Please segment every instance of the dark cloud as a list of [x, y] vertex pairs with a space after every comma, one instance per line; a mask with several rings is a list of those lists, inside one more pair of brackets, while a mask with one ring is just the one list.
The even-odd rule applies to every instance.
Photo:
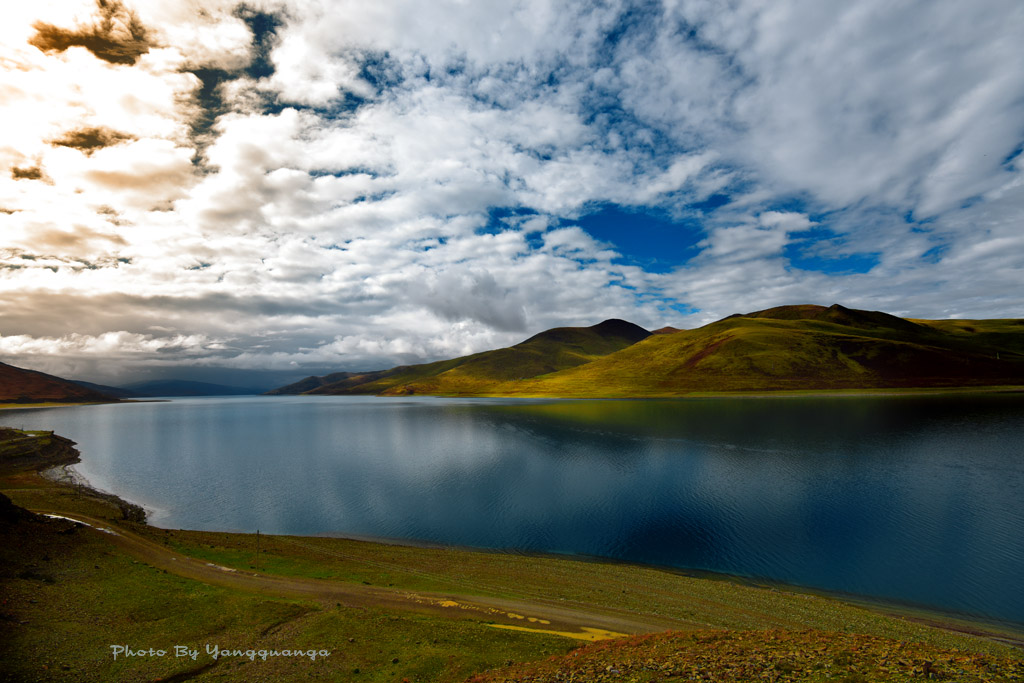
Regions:
[[32, 167], [14, 167], [11, 171], [12, 178], [16, 180], [45, 180], [46, 176], [41, 167], [37, 166]]
[[155, 153], [148, 163], [123, 164], [116, 169], [106, 170], [97, 169], [88, 171], [83, 174], [86, 179], [107, 190], [122, 192], [122, 201], [149, 210], [165, 210], [171, 208], [173, 201], [185, 195], [187, 187], [191, 184], [193, 169], [188, 159], [182, 155], [172, 156], [163, 161]]
[[108, 243], [124, 247], [127, 243], [120, 235], [102, 233], [83, 226], [78, 226], [68, 231], [56, 229], [38, 231], [33, 237], [33, 241], [41, 247], [60, 250], [64, 252], [95, 248], [98, 243]]
[[105, 127], [85, 127], [76, 130], [68, 131], [59, 138], [48, 141], [52, 146], [78, 149], [88, 155], [100, 149], [136, 139], [134, 136]]
[[[66, 292], [37, 292], [30, 298], [15, 292], [0, 294], [0, 321], [4, 334], [27, 334], [35, 336], [57, 336], [75, 332], [94, 336], [110, 330], [121, 330], [140, 333], [147, 331], [153, 324], [174, 325], [177, 332], [191, 334], [193, 325], [200, 330], [206, 322], [217, 321], [225, 328], [237, 323], [261, 318], [288, 317], [321, 318], [342, 312], [351, 315], [359, 315], [358, 306], [337, 304], [326, 298], [314, 301], [293, 297], [244, 296], [219, 293], [192, 296], [147, 296], [128, 293], [110, 293], [99, 295], [75, 295]], [[113, 268], [119, 262], [107, 260], [104, 264]], [[47, 258], [28, 255], [31, 260]]]
[[97, 0], [97, 17], [92, 25], [68, 29], [37, 21], [33, 26], [37, 33], [28, 42], [43, 52], [63, 52], [72, 47], [84, 47], [98, 58], [113, 64], [134, 65], [140, 56], [148, 52], [153, 43], [146, 28], [139, 20], [135, 13], [118, 0]]

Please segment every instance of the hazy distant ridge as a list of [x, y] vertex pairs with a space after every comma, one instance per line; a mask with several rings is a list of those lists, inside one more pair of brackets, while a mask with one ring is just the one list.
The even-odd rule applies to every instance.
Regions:
[[194, 381], [169, 379], [171, 380], [154, 380], [127, 385], [125, 389], [140, 397], [156, 397], [160, 396], [171, 397], [206, 396], [251, 395], [262, 393], [256, 389], [216, 384]]

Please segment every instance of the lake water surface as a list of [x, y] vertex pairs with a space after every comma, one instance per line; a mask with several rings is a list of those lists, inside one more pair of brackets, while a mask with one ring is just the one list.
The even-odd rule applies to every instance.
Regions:
[[593, 555], [651, 564], [718, 571], [938, 607], [1024, 623], [1024, 395], [991, 395], [968, 397], [814, 398], [726, 398], [653, 401], [603, 401], [342, 397], [243, 397], [180, 399], [164, 402], [13, 411], [0, 417], [9, 426], [53, 430], [78, 442], [83, 462], [75, 467], [94, 485], [147, 506], [152, 524], [170, 527], [297, 534], [333, 533], [421, 540], [460, 545]]

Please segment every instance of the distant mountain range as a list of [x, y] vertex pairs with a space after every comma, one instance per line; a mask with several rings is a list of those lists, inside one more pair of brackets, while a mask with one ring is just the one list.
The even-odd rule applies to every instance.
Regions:
[[782, 390], [830, 390], [1024, 385], [1024, 320], [931, 320], [905, 319], [881, 312], [850, 309], [837, 304], [830, 307], [814, 305], [784, 306], [730, 317], [693, 330], [664, 328], [653, 334], [627, 321], [609, 320], [588, 328], [557, 328], [543, 332], [517, 345], [445, 361], [367, 372], [348, 372], [308, 378], [268, 393], [277, 394], [333, 394], [612, 397], [676, 396], [701, 392], [766, 392]]
[[130, 384], [120, 390], [129, 392], [133, 397], [172, 397], [205, 396], [256, 395], [264, 392], [256, 389], [194, 381], [169, 379], [167, 380], [155, 380]]
[[74, 383], [102, 394], [119, 399], [124, 398], [135, 398], [141, 395], [125, 388], [104, 385], [78, 380], [68, 380]]
[[0, 363], [0, 403], [85, 402], [111, 402], [127, 398], [242, 395], [256, 395], [262, 392], [256, 389], [184, 380], [157, 380], [135, 383], [122, 388], [75, 380], [70, 380], [35, 371]]
[[186, 380], [166, 379], [132, 383], [122, 387], [115, 387], [74, 380], [75, 383], [87, 387], [104, 394], [119, 398], [183, 397], [194, 396], [258, 395], [264, 392], [257, 389]]

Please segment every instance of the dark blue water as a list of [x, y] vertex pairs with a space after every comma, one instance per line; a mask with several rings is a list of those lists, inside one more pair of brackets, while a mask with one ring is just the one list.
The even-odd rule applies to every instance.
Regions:
[[807, 399], [694, 399], [670, 401], [534, 401], [493, 399], [278, 397], [179, 399], [169, 402], [16, 411], [0, 417], [11, 426], [52, 429], [78, 442], [84, 462], [76, 468], [95, 485], [148, 506], [153, 524], [183, 528], [300, 534], [335, 533], [414, 539], [473, 546], [587, 554], [654, 564], [719, 571], [944, 608], [1024, 623], [1024, 396]]

